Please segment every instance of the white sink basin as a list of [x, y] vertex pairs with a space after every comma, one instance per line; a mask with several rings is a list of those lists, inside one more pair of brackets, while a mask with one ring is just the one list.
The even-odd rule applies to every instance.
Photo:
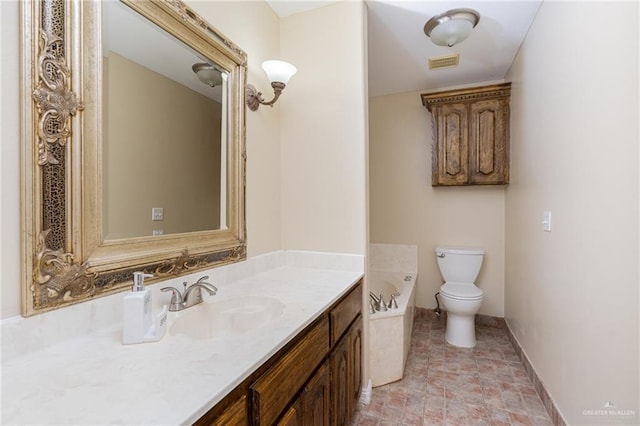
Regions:
[[264, 326], [282, 315], [285, 305], [278, 299], [260, 296], [246, 296], [218, 302], [200, 304], [179, 312], [174, 324], [169, 329], [170, 335], [185, 335], [195, 339], [208, 339], [225, 336], [240, 335]]

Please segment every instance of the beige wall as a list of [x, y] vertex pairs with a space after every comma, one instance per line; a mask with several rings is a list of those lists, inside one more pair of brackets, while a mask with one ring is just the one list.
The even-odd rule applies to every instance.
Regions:
[[366, 138], [366, 37], [365, 29], [366, 9], [363, 2], [344, 1], [282, 19], [281, 31], [281, 58], [296, 65], [298, 72], [291, 80], [280, 99], [282, 139], [282, 221], [283, 248], [364, 254], [366, 249], [365, 160]]
[[2, 148], [0, 152], [0, 256], [1, 318], [18, 315], [20, 311], [21, 253], [20, 208], [20, 142], [19, 83], [19, 11], [18, 2], [0, 1], [0, 56], [1, 60], [0, 75], [0, 144]]
[[504, 186], [452, 187], [431, 187], [431, 114], [421, 105], [420, 92], [409, 92], [372, 98], [369, 105], [370, 157], [369, 162], [370, 184], [370, 240], [374, 243], [418, 244], [418, 273], [416, 303], [419, 307], [432, 308], [436, 306], [434, 296], [443, 282], [437, 266], [434, 249], [441, 245], [481, 246], [486, 252], [481, 271], [476, 283], [485, 293], [480, 314], [503, 317], [504, 269]]
[[[103, 233], [106, 239], [112, 239], [153, 235], [152, 230], [162, 230], [166, 234], [220, 229], [221, 141], [221, 104], [111, 51], [103, 61], [106, 100], [104, 125], [106, 138], [103, 155], [103, 194], [104, 208]], [[153, 221], [151, 211], [156, 207], [164, 209], [164, 221]]]
[[[571, 424], [600, 424], [612, 422], [638, 424], [640, 414], [638, 331], [639, 296], [638, 249], [639, 226], [638, 193], [639, 100], [638, 95], [638, 2], [544, 2], [507, 77], [512, 83], [512, 163], [511, 182], [506, 193], [506, 260], [505, 317], [564, 417]], [[633, 418], [584, 416], [584, 410], [601, 410], [609, 400], [620, 410], [636, 410]], [[541, 223], [543, 210], [552, 210], [552, 233], [543, 232]], [[619, 31], [596, 31], [604, 22], [614, 22]]]

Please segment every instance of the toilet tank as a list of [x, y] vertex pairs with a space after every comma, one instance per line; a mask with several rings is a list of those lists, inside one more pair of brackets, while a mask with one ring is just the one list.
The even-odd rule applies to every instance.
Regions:
[[441, 247], [435, 249], [436, 256], [441, 275], [446, 282], [470, 283], [474, 283], [479, 273], [483, 260], [484, 252], [481, 248], [461, 247]]

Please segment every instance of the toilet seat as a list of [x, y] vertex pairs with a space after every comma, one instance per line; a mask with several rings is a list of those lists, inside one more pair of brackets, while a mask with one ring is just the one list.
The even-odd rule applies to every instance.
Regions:
[[461, 300], [472, 301], [481, 300], [483, 297], [483, 291], [477, 287], [473, 284], [465, 283], [444, 283], [440, 288], [440, 293], [443, 295], [452, 299]]

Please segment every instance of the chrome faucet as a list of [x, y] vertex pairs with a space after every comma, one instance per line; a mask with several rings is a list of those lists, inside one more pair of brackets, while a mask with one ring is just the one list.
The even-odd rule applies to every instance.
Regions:
[[212, 296], [216, 294], [217, 288], [213, 285], [204, 281], [204, 280], [209, 279], [209, 276], [203, 276], [190, 286], [187, 285], [187, 282], [183, 282], [183, 294], [179, 290], [173, 287], [165, 287], [160, 290], [166, 292], [171, 291], [172, 295], [169, 307], [169, 311], [175, 312], [176, 311], [180, 311], [203, 302], [201, 290], [204, 289], [208, 294]]

